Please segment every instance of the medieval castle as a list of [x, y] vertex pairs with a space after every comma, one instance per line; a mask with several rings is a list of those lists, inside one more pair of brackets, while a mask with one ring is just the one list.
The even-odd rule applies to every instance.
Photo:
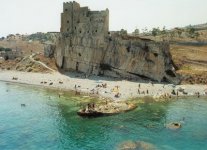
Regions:
[[109, 10], [107, 9], [103, 11], [92, 11], [87, 7], [80, 7], [79, 3], [72, 1], [74, 2], [67, 2], [63, 4], [63, 12], [61, 15], [61, 32], [56, 42], [56, 62], [59, 67], [65, 70], [74, 70], [88, 74], [112, 76], [112, 77], [136, 79], [143, 78], [159, 81], [165, 81], [178, 83], [179, 81], [174, 69], [170, 53], [169, 52], [169, 44], [164, 42], [157, 42], [147, 39], [142, 39], [138, 37], [133, 37], [126, 34], [128, 33], [117, 32], [109, 33]]

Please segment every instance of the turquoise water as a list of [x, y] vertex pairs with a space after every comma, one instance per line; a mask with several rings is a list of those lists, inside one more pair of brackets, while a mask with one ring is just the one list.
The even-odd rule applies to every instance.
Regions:
[[[111, 150], [116, 149], [120, 142], [128, 140], [149, 142], [153, 144], [160, 150], [207, 150], [207, 99], [203, 98], [198, 99], [196, 98], [181, 99], [168, 103], [157, 103], [143, 104], [135, 110], [127, 113], [113, 116], [88, 119], [90, 118], [82, 118], [76, 115], [76, 111], [80, 108], [80, 102], [77, 98], [72, 96], [59, 98], [57, 92], [47, 90], [38, 88], [33, 88], [29, 86], [16, 85], [0, 82], [0, 150], [41, 150], [59, 150], [67, 149], [76, 150]], [[184, 117], [184, 120], [182, 128], [178, 130], [171, 130], [164, 128], [164, 124], [170, 122], [183, 120]], [[26, 107], [22, 107], [21, 104], [26, 104]]]

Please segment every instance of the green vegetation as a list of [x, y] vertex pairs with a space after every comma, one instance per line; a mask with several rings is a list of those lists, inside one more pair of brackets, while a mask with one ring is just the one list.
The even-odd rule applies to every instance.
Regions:
[[194, 38], [198, 38], [199, 34], [200, 35], [197, 31], [196, 33], [196, 30], [193, 26], [189, 25], [186, 30], [186, 31], [189, 35], [189, 37]]
[[13, 51], [11, 50], [13, 49], [9, 48], [0, 47], [0, 51], [6, 51], [4, 52]]
[[52, 40], [52, 35], [49, 33], [37, 33], [29, 35], [26, 39], [28, 40], [39, 41], [44, 42], [48, 41], [52, 41], [53, 39]]
[[5, 39], [5, 37], [1, 37], [0, 40], [0, 41]]
[[[189, 25], [189, 26], [181, 28], [176, 27], [176, 28], [169, 30], [167, 30], [165, 26], [161, 29], [159, 27], [155, 27], [151, 29], [153, 30], [149, 30], [146, 28], [142, 29], [142, 35], [147, 36], [152, 36], [157, 37], [155, 36], [166, 37], [170, 37], [171, 39], [175, 37], [176, 39], [176, 37], [183, 38], [192, 38], [199, 39], [197, 38], [201, 36], [199, 35], [201, 35], [199, 31], [200, 31], [200, 28], [197, 28], [194, 26]], [[135, 31], [133, 33], [135, 36]]]
[[186, 30], [189, 35], [189, 37], [194, 38], [195, 31], [195, 27], [194, 29], [190, 24], [189, 27], [188, 26]]
[[143, 30], [142, 28], [142, 31], [143, 35], [147, 35], [145, 36], [150, 35], [148, 30], [146, 26]]
[[167, 33], [165, 25], [162, 30], [158, 27], [157, 28], [153, 28], [151, 32], [152, 37], [153, 36], [164, 35]]
[[157, 28], [153, 28], [152, 31], [152, 35], [155, 36], [159, 35], [161, 33], [159, 27]]
[[140, 32], [138, 28], [136, 28], [133, 33], [134, 36], [138, 36]]
[[121, 29], [120, 32], [121, 35], [127, 35], [127, 30]]
[[13, 37], [15, 35], [13, 34], [9, 34], [7, 37], [7, 39]]

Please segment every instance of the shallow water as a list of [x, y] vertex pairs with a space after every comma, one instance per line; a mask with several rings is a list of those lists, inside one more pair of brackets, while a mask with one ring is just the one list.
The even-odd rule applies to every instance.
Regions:
[[[76, 115], [76, 111], [80, 108], [80, 99], [84, 100], [87, 98], [79, 98], [68, 95], [69, 96], [62, 96], [59, 99], [57, 92], [38, 88], [33, 88], [30, 86], [17, 85], [0, 82], [0, 150], [14, 149], [23, 150], [41, 149], [60, 150], [64, 149], [79, 150], [110, 150], [116, 149], [120, 142], [128, 140], [149, 142], [153, 144], [160, 150], [207, 150], [207, 98], [201, 98], [200, 99], [194, 98], [181, 99], [168, 103], [158, 103], [144, 104], [133, 111], [113, 116], [88, 119], [90, 118], [82, 118]], [[182, 128], [178, 130], [170, 130], [165, 128], [163, 124], [175, 121], [182, 121]], [[22, 108], [21, 104], [26, 104], [26, 106]]]

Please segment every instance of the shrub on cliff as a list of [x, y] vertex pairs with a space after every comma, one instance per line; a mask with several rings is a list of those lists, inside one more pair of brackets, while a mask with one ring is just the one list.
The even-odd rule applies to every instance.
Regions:
[[11, 50], [13, 49], [9, 48], [0, 47], [0, 51], [6, 51], [4, 52], [9, 51], [13, 51]]

